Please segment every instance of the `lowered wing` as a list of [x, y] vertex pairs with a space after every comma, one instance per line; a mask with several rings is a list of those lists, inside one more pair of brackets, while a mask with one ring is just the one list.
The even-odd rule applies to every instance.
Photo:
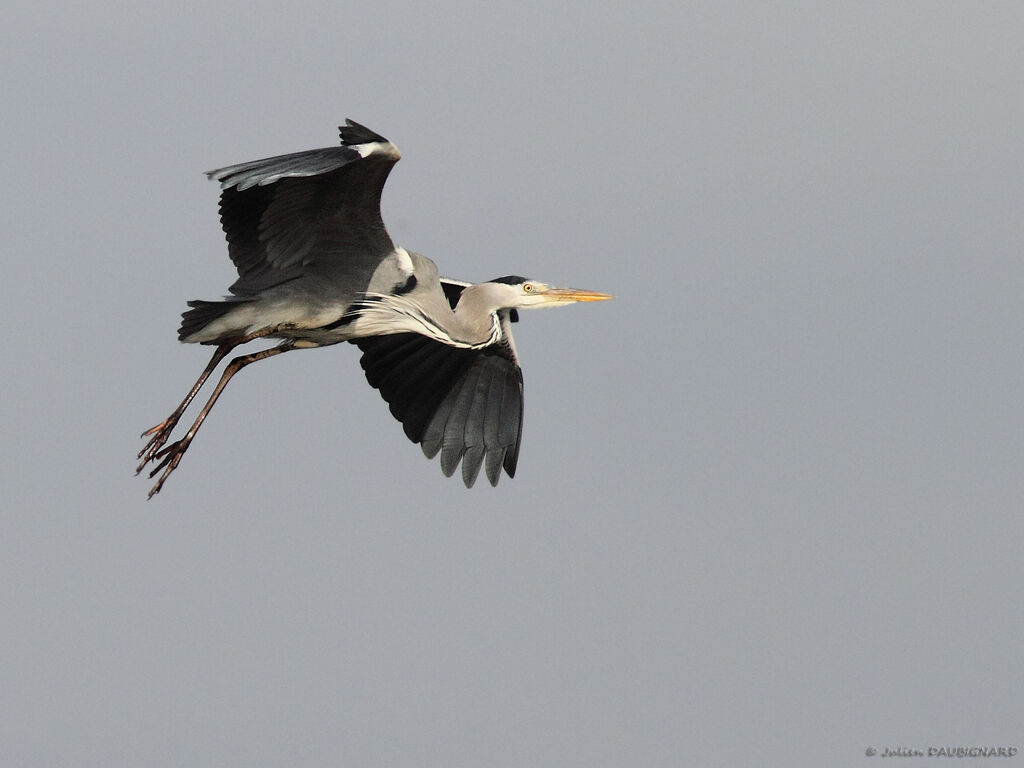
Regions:
[[[442, 472], [451, 477], [461, 460], [463, 481], [468, 488], [474, 484], [482, 465], [491, 485], [497, 485], [502, 467], [511, 478], [516, 469], [522, 430], [523, 398], [523, 379], [511, 338], [509, 314], [503, 311], [500, 316], [502, 334], [498, 342], [482, 349], [456, 348], [415, 333], [403, 333], [352, 340], [363, 353], [360, 361], [370, 385], [379, 390], [395, 418], [402, 422], [405, 433], [414, 442], [419, 443], [428, 459], [440, 454]], [[442, 286], [453, 305], [462, 287], [447, 280]]]

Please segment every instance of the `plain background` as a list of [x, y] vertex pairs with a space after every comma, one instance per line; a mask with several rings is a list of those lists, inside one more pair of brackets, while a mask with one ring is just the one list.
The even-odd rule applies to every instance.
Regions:
[[[522, 2], [64, 3], [13, 2], [0, 30], [4, 329], [0, 680], [0, 763], [12, 766], [488, 766], [865, 765], [867, 747], [1024, 746], [1023, 474], [1024, 12], [1019, 2]], [[209, 349], [177, 344], [175, 330], [186, 299], [219, 297], [234, 277], [216, 217], [217, 188], [200, 174], [216, 166], [336, 143], [336, 126], [348, 116], [389, 137], [404, 151], [385, 192], [384, 214], [396, 242], [434, 258], [444, 275], [476, 281], [510, 273], [617, 294], [617, 301], [524, 315], [516, 330], [526, 381], [525, 434], [517, 478], [468, 490], [422, 457], [363, 378], [353, 346], [295, 353], [251, 367], [233, 382], [162, 495], [147, 503], [148, 480], [133, 477], [139, 432], [165, 417], [207, 361]]]

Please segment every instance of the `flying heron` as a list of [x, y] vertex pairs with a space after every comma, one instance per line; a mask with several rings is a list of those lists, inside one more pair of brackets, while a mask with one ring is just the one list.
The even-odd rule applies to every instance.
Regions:
[[[382, 188], [400, 153], [392, 142], [349, 119], [340, 129], [340, 146], [278, 156], [221, 168], [206, 175], [221, 184], [220, 213], [230, 255], [239, 275], [223, 301], [189, 301], [178, 332], [180, 341], [215, 346], [214, 355], [182, 402], [167, 418], [141, 435], [149, 440], [138, 455], [137, 474], [152, 462], [149, 478], [161, 474], [148, 496], [158, 493], [183, 456], [232, 375], [251, 363], [292, 350], [352, 342], [362, 350], [361, 364], [370, 385], [378, 390], [409, 438], [431, 459], [439, 453], [443, 473], [451, 477], [461, 460], [464, 485], [472, 487], [482, 465], [491, 484], [496, 486], [502, 469], [512, 478], [516, 470], [522, 426], [523, 380], [509, 324], [518, 320], [517, 310], [613, 298], [608, 294], [553, 286], [515, 275], [475, 284], [440, 277], [432, 260], [393, 244], [379, 213]], [[190, 428], [181, 438], [165, 446], [182, 415], [219, 363], [237, 346], [262, 338], [281, 339], [278, 345], [233, 358]]]

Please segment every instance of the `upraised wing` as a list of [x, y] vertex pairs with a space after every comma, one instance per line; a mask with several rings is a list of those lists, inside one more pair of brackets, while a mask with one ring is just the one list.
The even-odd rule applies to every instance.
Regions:
[[381, 218], [379, 199], [390, 170], [400, 157], [398, 149], [385, 138], [350, 120], [339, 131], [342, 145], [262, 159], [210, 171], [207, 177], [219, 181], [223, 190], [220, 205], [221, 220], [229, 245], [229, 254], [240, 276], [229, 290], [237, 296], [252, 296], [279, 284], [303, 277], [317, 277], [333, 285], [357, 286], [366, 282], [382, 259], [394, 253], [394, 247]]

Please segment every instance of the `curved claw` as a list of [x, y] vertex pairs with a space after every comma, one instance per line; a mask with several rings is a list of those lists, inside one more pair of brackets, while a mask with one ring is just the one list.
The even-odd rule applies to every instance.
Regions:
[[148, 477], [152, 478], [163, 469], [163, 473], [149, 492], [147, 498], [151, 498], [160, 491], [165, 481], [178, 465], [188, 447], [189, 443], [186, 439], [181, 439], [167, 446], [153, 455], [150, 460], [161, 460], [150, 472]]
[[152, 436], [146, 444], [137, 454], [137, 458], [142, 460], [136, 468], [136, 476], [140, 473], [147, 464], [155, 459], [176, 425], [178, 420], [169, 418], [143, 433], [141, 437]]

